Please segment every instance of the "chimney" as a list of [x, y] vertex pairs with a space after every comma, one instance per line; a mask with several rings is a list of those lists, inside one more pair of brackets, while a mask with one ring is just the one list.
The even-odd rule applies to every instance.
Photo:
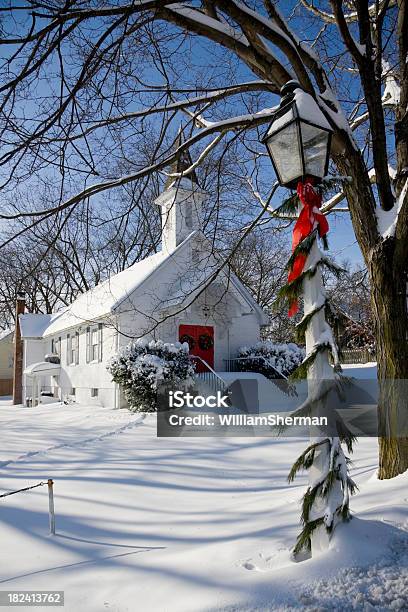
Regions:
[[22, 387], [23, 365], [23, 341], [21, 338], [21, 333], [19, 321], [19, 315], [25, 313], [25, 297], [24, 293], [18, 293], [16, 300], [15, 329], [15, 334], [14, 339], [15, 343], [14, 352], [14, 369], [13, 392], [13, 405], [22, 404]]

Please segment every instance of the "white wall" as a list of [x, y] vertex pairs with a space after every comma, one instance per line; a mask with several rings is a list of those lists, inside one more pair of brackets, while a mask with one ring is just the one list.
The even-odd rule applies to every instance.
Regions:
[[[40, 339], [28, 339], [24, 340], [23, 349], [23, 372], [30, 365], [44, 360], [44, 341]], [[32, 387], [33, 379], [23, 374], [23, 403], [27, 397], [32, 397], [33, 391]], [[47, 385], [49, 384], [49, 377], [45, 377], [41, 382]]]
[[[106, 367], [108, 361], [117, 351], [117, 334], [114, 328], [104, 325], [102, 331], [103, 345], [101, 361], [86, 363], [86, 325], [82, 325], [55, 337], [61, 337], [61, 373], [59, 379], [59, 383], [63, 396], [68, 396], [80, 403], [91, 403], [115, 407], [115, 386]], [[67, 334], [74, 335], [77, 330], [79, 334], [79, 364], [67, 364]], [[91, 398], [91, 388], [98, 389], [98, 398]], [[47, 338], [48, 350], [51, 351], [51, 338]], [[70, 391], [75, 387], [75, 397]]]
[[251, 314], [245, 315], [245, 314], [233, 320], [233, 323], [230, 329], [230, 355], [232, 359], [237, 356], [238, 349], [243, 346], [254, 344], [260, 340], [260, 324], [255, 314]]
[[[122, 304], [120, 320], [120, 346], [125, 346], [132, 338], [143, 337], [149, 339], [160, 339], [166, 342], [177, 342], [179, 337], [179, 328], [180, 324], [206, 325], [214, 327], [214, 344], [215, 370], [222, 371], [226, 369], [225, 360], [235, 357], [239, 348], [244, 345], [257, 342], [260, 337], [260, 323], [256, 314], [237, 292], [231, 283], [227, 285], [219, 279], [215, 281], [195, 298], [190, 294], [187, 280], [196, 269], [191, 261], [192, 251], [188, 244], [183, 250], [175, 253], [171, 261], [143, 285], [143, 293], [139, 292], [132, 296]], [[179, 295], [184, 304], [177, 304], [171, 309], [166, 307], [168, 298]], [[172, 311], [174, 314], [162, 322], [158, 323], [165, 315], [171, 315]], [[151, 316], [147, 316], [143, 313], [150, 312]], [[200, 261], [204, 261], [203, 256]]]
[[[166, 342], [178, 342], [180, 324], [210, 325], [214, 327], [215, 370], [224, 371], [226, 367], [225, 360], [234, 357], [241, 346], [258, 342], [260, 334], [260, 320], [232, 283], [226, 283], [221, 276], [195, 298], [192, 292], [200, 278], [206, 277], [217, 265], [211, 255], [206, 252], [209, 245], [196, 235], [175, 252], [156, 272], [143, 283], [142, 287], [121, 303], [115, 318], [108, 317], [104, 320], [102, 361], [98, 363], [86, 363], [86, 323], [54, 336], [61, 337], [61, 372], [58, 382], [64, 396], [69, 396], [72, 388], [76, 389], [75, 400], [82, 403], [94, 402], [113, 407], [117, 404], [118, 391], [106, 368], [106, 363], [117, 351], [118, 347], [123, 347], [133, 338], [161, 339]], [[44, 360], [45, 354], [50, 353], [52, 336], [40, 341], [26, 341], [27, 351], [26, 365]], [[73, 335], [77, 329], [80, 334], [79, 365], [67, 365], [67, 332]], [[99, 398], [91, 399], [91, 388], [99, 389]], [[50, 385], [54, 382], [50, 379], [43, 383]], [[170, 317], [163, 321], [166, 314]]]
[[[94, 403], [98, 405], [115, 407], [116, 397], [116, 385], [112, 382], [111, 377], [106, 368], [107, 361], [117, 352], [117, 332], [112, 326], [104, 325], [102, 333], [103, 339], [102, 361], [86, 363], [86, 332], [87, 326], [82, 325], [38, 341], [30, 339], [24, 342], [24, 370], [28, 365], [43, 361], [46, 354], [51, 352], [52, 339], [61, 338], [61, 369], [58, 377], [45, 376], [40, 378], [41, 385], [44, 390], [53, 390], [55, 395], [63, 399], [69, 398], [77, 402], [87, 404]], [[77, 330], [79, 334], [79, 363], [75, 365], [67, 365], [67, 333], [72, 337]], [[32, 396], [32, 378], [24, 376], [24, 397]], [[98, 389], [98, 398], [91, 398], [91, 388]], [[75, 387], [75, 396], [71, 393]]]

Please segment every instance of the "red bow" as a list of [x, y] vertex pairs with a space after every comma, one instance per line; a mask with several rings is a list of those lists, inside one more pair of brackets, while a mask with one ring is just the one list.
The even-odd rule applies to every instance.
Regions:
[[[304, 183], [299, 181], [297, 188], [297, 193], [303, 207], [293, 230], [292, 249], [293, 253], [298, 245], [317, 228], [321, 238], [327, 234], [329, 227], [326, 217], [320, 211], [322, 199], [321, 195], [315, 191], [312, 178], [307, 178]], [[307, 257], [307, 254], [299, 253], [296, 257], [289, 272], [288, 279], [289, 284], [302, 274]], [[298, 312], [298, 303], [296, 299], [290, 304], [289, 313], [289, 318]]]

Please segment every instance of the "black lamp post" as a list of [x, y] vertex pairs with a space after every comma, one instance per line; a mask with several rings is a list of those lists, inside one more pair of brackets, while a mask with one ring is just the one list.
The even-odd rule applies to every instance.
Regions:
[[303, 182], [308, 177], [314, 178], [316, 183], [321, 181], [327, 174], [332, 136], [333, 130], [312, 96], [304, 91], [296, 81], [290, 81], [281, 88], [281, 102], [263, 139], [273, 164], [280, 185], [295, 189], [299, 180]]

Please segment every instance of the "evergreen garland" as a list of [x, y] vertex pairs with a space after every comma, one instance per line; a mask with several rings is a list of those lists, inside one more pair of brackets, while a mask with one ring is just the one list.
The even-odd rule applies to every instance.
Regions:
[[307, 376], [309, 368], [312, 366], [318, 354], [326, 350], [331, 351], [331, 346], [328, 342], [324, 342], [316, 345], [313, 350], [305, 359], [295, 371], [289, 376], [292, 381], [305, 379]]
[[[280, 206], [276, 208], [274, 212], [286, 216], [292, 217], [296, 219], [300, 201], [296, 191], [282, 202]], [[341, 189], [343, 188], [343, 182], [349, 180], [349, 177], [344, 177], [339, 176], [335, 177], [326, 177], [323, 182], [314, 188], [322, 195], [329, 195], [330, 191]], [[322, 240], [325, 249], [328, 248], [325, 236]]]
[[300, 254], [308, 255], [313, 245], [314, 241], [317, 237], [317, 232], [318, 232], [317, 228], [299, 243], [294, 250], [291, 255], [286, 265], [286, 269], [291, 270], [296, 258]]
[[[327, 438], [309, 446], [295, 462], [288, 476], [288, 482], [292, 482], [300, 470], [308, 470], [312, 467], [317, 449], [324, 446], [330, 455], [329, 465], [327, 471], [318, 481], [308, 488], [302, 500], [301, 521], [303, 528], [297, 539], [293, 552], [294, 556], [298, 555], [303, 549], [310, 550], [312, 534], [317, 527], [324, 525], [329, 535], [339, 520], [350, 521], [349, 500], [350, 496], [356, 492], [357, 486], [352, 479], [348, 476], [347, 469], [350, 460], [344, 456], [340, 445], [340, 441], [333, 438]], [[313, 519], [309, 518], [317, 496], [327, 501], [335, 481], [340, 482], [343, 495], [342, 502], [333, 511], [328, 503], [324, 516]]]
[[283, 286], [279, 291], [276, 300], [276, 304], [281, 304], [286, 301], [289, 304], [300, 297], [302, 290], [303, 282], [306, 278], [311, 279], [316, 274], [317, 268], [320, 263], [319, 261], [315, 266], [303, 271], [301, 275], [291, 282]]
[[281, 305], [286, 301], [289, 305], [293, 301], [299, 299], [301, 294], [304, 280], [313, 278], [319, 266], [324, 266], [338, 277], [344, 270], [327, 257], [321, 256], [318, 262], [311, 267], [305, 270], [295, 279], [292, 282], [288, 283], [281, 288], [278, 293], [275, 301], [276, 305]]
[[[345, 457], [341, 445], [342, 441], [346, 444], [348, 451], [352, 452], [353, 436], [340, 420], [336, 418], [335, 425], [337, 438], [326, 437], [322, 440], [310, 445], [295, 462], [290, 471], [287, 481], [292, 482], [300, 470], [310, 470], [315, 460], [317, 451], [326, 453], [327, 463], [319, 480], [309, 486], [302, 500], [301, 522], [303, 527], [293, 551], [294, 557], [304, 550], [311, 550], [311, 539], [314, 531], [324, 525], [329, 535], [338, 521], [350, 519], [349, 498], [356, 490], [356, 486], [348, 474], [349, 459]], [[289, 305], [299, 299], [305, 280], [310, 280], [314, 277], [319, 266], [324, 266], [338, 277], [343, 270], [328, 258], [321, 255], [318, 261], [301, 273], [296, 279], [282, 287], [278, 294], [277, 303], [288, 302]], [[307, 377], [309, 371], [319, 354], [326, 351], [332, 355], [335, 371], [342, 371], [338, 359], [338, 351], [333, 339], [329, 335], [324, 340], [315, 345], [310, 353], [290, 376], [290, 380], [299, 380]], [[301, 342], [305, 340], [305, 334], [312, 321], [313, 317], [324, 310], [326, 322], [332, 310], [327, 297], [322, 304], [316, 306], [312, 311], [305, 314], [296, 329], [297, 340]], [[314, 406], [322, 402], [335, 387], [340, 396], [343, 383], [338, 375], [333, 381], [333, 385], [323, 385], [318, 397], [308, 398], [295, 414], [311, 412]], [[318, 228], [298, 244], [288, 261], [287, 268], [291, 270], [298, 255], [308, 256], [318, 236]], [[295, 215], [299, 206], [298, 194], [292, 194], [278, 209], [282, 214]], [[334, 177], [330, 179], [325, 179], [317, 189], [322, 193], [327, 193], [343, 181], [344, 177]], [[328, 501], [323, 516], [312, 517], [312, 511], [317, 498]], [[333, 509], [329, 499], [335, 487], [342, 490], [342, 503]], [[323, 245], [326, 250], [328, 245], [324, 236]]]
[[327, 299], [322, 305], [317, 307], [312, 311], [305, 315], [301, 320], [296, 326], [295, 335], [297, 343], [298, 342], [304, 345], [305, 341], [305, 336], [306, 330], [310, 323], [314, 315], [318, 313], [321, 309], [326, 307], [328, 301]]
[[320, 263], [323, 265], [331, 272], [337, 277], [339, 277], [345, 270], [336, 264], [334, 261], [327, 257], [323, 256], [321, 256], [321, 258]]
[[281, 205], [274, 212], [282, 215], [289, 216], [293, 216], [294, 220], [296, 217], [299, 204], [299, 199], [297, 193], [295, 192], [281, 203]]
[[[315, 409], [319, 402], [329, 399], [329, 394], [335, 391], [340, 401], [344, 399], [344, 386], [351, 384], [350, 378], [339, 376], [331, 381], [325, 381], [325, 385], [320, 390], [318, 397], [308, 397], [296, 411], [291, 414], [292, 417], [316, 416]], [[333, 419], [330, 424], [331, 430], [336, 431], [336, 435], [346, 446], [347, 450], [351, 453], [356, 439], [354, 435], [347, 427], [344, 423], [342, 419], [338, 418], [334, 406], [333, 408]], [[279, 429], [279, 434], [283, 434], [287, 426], [282, 425]], [[297, 466], [296, 461], [292, 470]], [[294, 475], [297, 470], [295, 469]], [[313, 454], [312, 461], [314, 457]]]

